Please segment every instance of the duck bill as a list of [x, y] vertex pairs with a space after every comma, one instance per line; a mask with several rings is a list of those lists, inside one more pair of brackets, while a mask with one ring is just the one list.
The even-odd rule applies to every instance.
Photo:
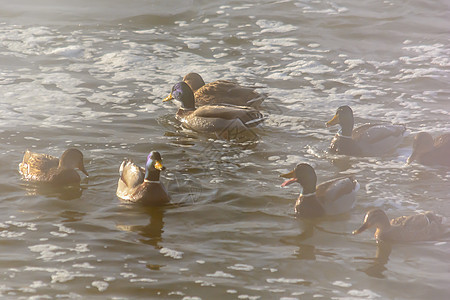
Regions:
[[89, 175], [84, 166], [85, 165], [81, 165], [79, 168], [79, 170], [85, 174], [86, 176], [90, 176]]
[[297, 182], [297, 178], [295, 176], [294, 170], [290, 172], [285, 174], [281, 174], [280, 177], [284, 178], [288, 178], [288, 180], [282, 183], [281, 187], [284, 187], [296, 182]]
[[417, 155], [416, 152], [413, 152], [408, 158], [406, 163], [409, 165], [410, 164], [414, 161]]
[[174, 99], [172, 93], [170, 93], [164, 100], [163, 98], [163, 102], [166, 102]]
[[157, 170], [161, 171], [165, 169], [166, 168], [162, 165], [161, 161], [156, 161], [155, 165], [154, 166]]
[[331, 120], [326, 123], [327, 128], [328, 127], [339, 124], [339, 118], [338, 114], [335, 114], [335, 115]]
[[355, 235], [360, 233], [364, 231], [369, 228], [369, 226], [367, 222], [366, 222], [364, 223], [363, 223], [361, 227], [356, 230], [355, 230], [351, 233]]

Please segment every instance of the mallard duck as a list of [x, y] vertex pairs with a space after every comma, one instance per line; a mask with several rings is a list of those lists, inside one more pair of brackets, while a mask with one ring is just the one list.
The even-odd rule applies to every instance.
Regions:
[[404, 125], [381, 124], [365, 124], [353, 130], [354, 123], [353, 112], [349, 106], [342, 106], [337, 109], [336, 115], [331, 120], [326, 123], [327, 127], [338, 124], [341, 126], [341, 130], [336, 134], [331, 143], [330, 148], [330, 152], [332, 153], [355, 156], [379, 156], [394, 150], [402, 141], [406, 129]]
[[378, 208], [368, 211], [365, 216], [364, 221], [361, 227], [353, 232], [353, 234], [358, 234], [371, 227], [376, 227], [375, 237], [377, 241], [381, 240], [407, 242], [431, 240], [438, 238], [442, 233], [442, 218], [429, 211], [415, 215], [398, 217], [389, 221], [388, 217], [384, 211]]
[[428, 133], [424, 132], [419, 132], [414, 138], [413, 147], [413, 151], [411, 155], [407, 161], [407, 165], [414, 161], [418, 162], [425, 165], [441, 165], [450, 166], [450, 133], [444, 134], [435, 138], [434, 141], [432, 136]]
[[302, 186], [303, 190], [295, 204], [295, 212], [297, 216], [305, 218], [311, 218], [320, 217], [326, 215], [335, 215], [345, 213], [354, 207], [356, 200], [355, 194], [359, 189], [360, 185], [353, 177], [349, 176], [330, 180], [316, 186], [317, 178], [315, 171], [309, 164], [304, 163], [300, 163], [290, 173], [279, 175], [284, 178], [290, 178], [280, 186], [284, 187], [296, 182]]
[[197, 73], [189, 73], [183, 77], [183, 81], [188, 84], [194, 93], [195, 97], [195, 102], [197, 106], [217, 104], [231, 104], [241, 106], [259, 106], [267, 97], [267, 95], [258, 93], [254, 90], [259, 87], [242, 86], [234, 82], [226, 80], [219, 80], [206, 84], [201, 76]]
[[84, 166], [83, 159], [83, 154], [78, 149], [70, 148], [63, 153], [60, 159], [51, 155], [45, 154], [34, 153], [28, 150], [24, 154], [23, 160], [19, 165], [19, 171], [25, 180], [48, 183], [59, 185], [79, 184], [81, 179], [79, 175], [75, 170], [77, 168], [87, 176], [89, 176]]
[[160, 171], [164, 170], [165, 168], [162, 164], [161, 156], [159, 152], [153, 151], [148, 155], [145, 169], [140, 167], [128, 159], [123, 161], [120, 167], [119, 172], [120, 176], [118, 182], [116, 194], [120, 199], [131, 202], [154, 206], [163, 205], [169, 202], [170, 198], [166, 189], [162, 182], [160, 182]]
[[176, 118], [186, 127], [198, 132], [222, 133], [228, 130], [239, 131], [243, 131], [256, 126], [263, 122], [265, 118], [260, 112], [253, 108], [241, 106], [225, 105], [207, 105], [196, 108], [194, 95], [190, 87], [184, 82], [179, 82], [173, 86], [172, 90], [169, 96], [162, 101], [175, 99], [181, 102], [181, 107], [176, 114]]

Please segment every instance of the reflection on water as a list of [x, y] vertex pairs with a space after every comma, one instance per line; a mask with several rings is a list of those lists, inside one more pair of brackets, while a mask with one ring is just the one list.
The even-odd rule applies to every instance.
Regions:
[[149, 223], [143, 226], [141, 225], [130, 225], [118, 224], [117, 227], [120, 230], [133, 232], [137, 233], [143, 237], [139, 241], [145, 244], [153, 246], [156, 249], [160, 249], [159, 243], [162, 241], [162, 236], [164, 224], [163, 218], [165, 210], [165, 208], [159, 207], [141, 207], [143, 213], [149, 214]]
[[72, 200], [80, 198], [82, 196], [83, 190], [87, 187], [73, 186], [57, 186], [50, 184], [43, 183], [37, 182], [24, 182], [20, 185], [26, 192], [28, 196], [40, 195], [50, 197], [56, 197], [62, 200]]
[[381, 241], [376, 243], [377, 248], [376, 250], [375, 257], [371, 258], [357, 257], [354, 258], [357, 259], [373, 261], [366, 267], [358, 270], [363, 272], [372, 277], [379, 278], [385, 278], [383, 272], [387, 270], [386, 265], [389, 259], [390, 254], [392, 249], [391, 243]]

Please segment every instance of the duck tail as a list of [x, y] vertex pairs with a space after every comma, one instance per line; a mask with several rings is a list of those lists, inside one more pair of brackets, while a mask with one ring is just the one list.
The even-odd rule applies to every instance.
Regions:
[[262, 94], [261, 94], [257, 97], [254, 98], [247, 101], [247, 105], [251, 106], [255, 106], [256, 107], [260, 105], [267, 97], [268, 95], [264, 93]]
[[249, 127], [253, 127], [257, 126], [263, 122], [268, 118], [266, 117], [260, 113], [258, 112], [256, 112], [250, 115], [249, 114], [250, 120], [245, 122], [244, 124]]

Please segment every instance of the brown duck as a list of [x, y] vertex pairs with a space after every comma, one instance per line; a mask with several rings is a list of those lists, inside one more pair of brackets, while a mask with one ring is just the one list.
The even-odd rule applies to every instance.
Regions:
[[364, 222], [361, 227], [353, 232], [353, 234], [358, 234], [369, 228], [374, 227], [376, 228], [375, 235], [376, 240], [407, 242], [433, 240], [438, 238], [443, 233], [442, 218], [430, 211], [409, 216], [403, 216], [393, 219], [390, 222], [384, 211], [380, 209], [372, 209], [365, 214]]
[[365, 124], [353, 130], [354, 124], [353, 110], [348, 106], [342, 106], [337, 109], [335, 116], [331, 120], [326, 123], [327, 127], [339, 124], [342, 128], [335, 136], [332, 141], [329, 149], [331, 153], [355, 156], [380, 156], [392, 151], [402, 142], [404, 133], [406, 129], [404, 125], [382, 124]]
[[32, 181], [49, 183], [59, 185], [79, 184], [81, 179], [79, 175], [75, 169], [77, 168], [87, 176], [88, 174], [84, 167], [83, 158], [83, 154], [78, 149], [70, 148], [63, 153], [60, 159], [56, 157], [46, 154], [33, 153], [27, 150], [24, 155], [23, 160], [19, 165], [19, 171], [25, 180]]
[[184, 76], [183, 81], [188, 84], [194, 93], [195, 97], [195, 102], [197, 106], [216, 104], [229, 104], [241, 106], [258, 106], [267, 98], [267, 94], [261, 94], [255, 91], [256, 87], [242, 86], [235, 82], [226, 80], [219, 80], [206, 84], [201, 76], [197, 73], [190, 73]]
[[416, 161], [424, 165], [441, 165], [450, 166], [450, 133], [444, 134], [437, 137], [433, 140], [433, 137], [428, 133], [424, 132], [420, 132], [414, 137], [413, 148], [413, 152], [406, 162], [409, 164], [414, 161]]
[[162, 182], [160, 182], [160, 172], [166, 168], [162, 165], [162, 159], [160, 153], [153, 150], [148, 156], [145, 168], [140, 167], [129, 160], [123, 161], [120, 167], [119, 174], [120, 174], [116, 195], [121, 199], [129, 202], [138, 203], [151, 206], [158, 206], [163, 205], [169, 202], [170, 198], [166, 189]]
[[173, 86], [171, 94], [162, 101], [167, 101], [175, 99], [181, 102], [181, 106], [176, 114], [176, 119], [180, 121], [184, 126], [198, 132], [219, 134], [229, 129], [245, 131], [262, 123], [265, 118], [259, 111], [251, 107], [228, 105], [206, 105], [196, 108], [194, 95], [190, 87], [184, 82], [179, 82]]
[[290, 178], [282, 184], [282, 187], [289, 185], [296, 182], [302, 186], [303, 190], [295, 204], [295, 212], [297, 216], [304, 218], [313, 218], [328, 215], [335, 215], [344, 213], [352, 209], [357, 201], [355, 195], [361, 185], [351, 176], [333, 179], [316, 186], [317, 178], [315, 171], [309, 164], [301, 163], [296, 166], [294, 170], [289, 173], [280, 175], [282, 178]]

